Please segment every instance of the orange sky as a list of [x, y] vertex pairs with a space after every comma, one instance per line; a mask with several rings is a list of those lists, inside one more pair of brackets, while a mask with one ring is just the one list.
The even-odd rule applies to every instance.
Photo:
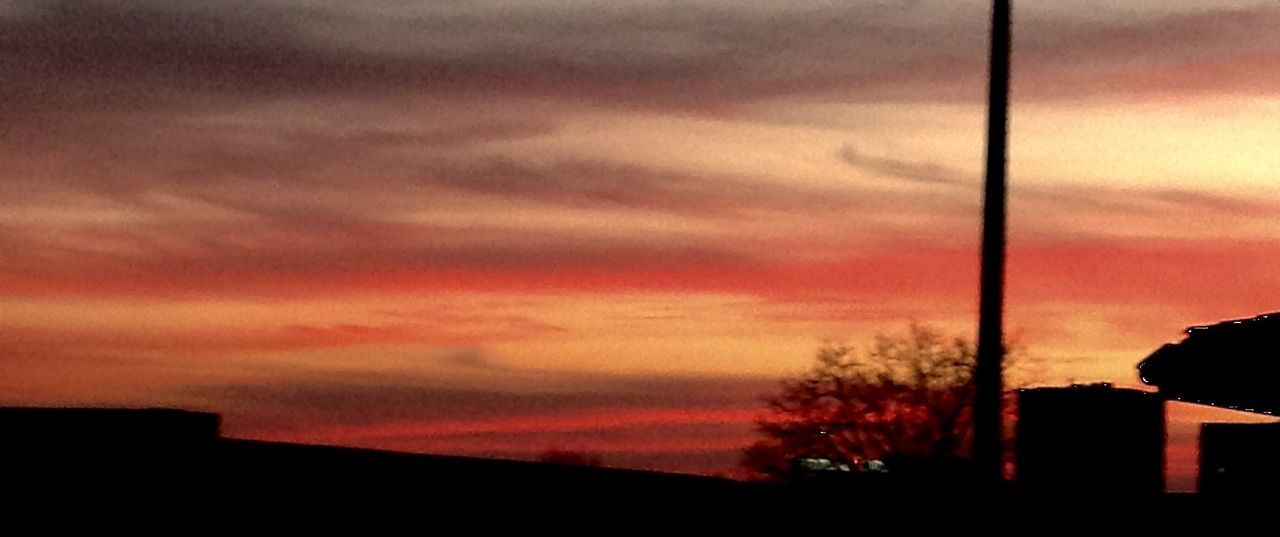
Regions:
[[[914, 319], [963, 336], [974, 330], [984, 108], [984, 1], [816, 2], [793, 8], [720, 0], [593, 3], [579, 1], [370, 4], [317, 0], [235, 0], [236, 10], [137, 0], [57, 3], [0, 2], [0, 100], [0, 284], [0, 403], [172, 405], [220, 411], [230, 435], [522, 458], [550, 447], [596, 451], [613, 464], [701, 472], [731, 471], [764, 394], [779, 378], [803, 370], [820, 343], [897, 332]], [[1280, 193], [1271, 176], [1280, 168], [1280, 10], [1261, 1], [1129, 2], [1074, 0], [1018, 4], [1011, 151], [1008, 322], [1046, 367], [1044, 382], [1101, 381], [1136, 386], [1134, 364], [1187, 326], [1279, 309]], [[1181, 407], [1172, 412], [1170, 471], [1175, 488], [1186, 488], [1194, 477], [1194, 422], [1239, 416]]]

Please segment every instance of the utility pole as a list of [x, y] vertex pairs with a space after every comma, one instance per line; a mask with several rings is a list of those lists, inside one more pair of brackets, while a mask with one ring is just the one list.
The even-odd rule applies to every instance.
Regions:
[[994, 485], [1003, 481], [1003, 462], [1002, 401], [1003, 391], [1002, 364], [1004, 352], [1003, 331], [1003, 315], [1006, 236], [1006, 192], [1008, 108], [1011, 35], [1011, 0], [994, 0], [991, 33], [987, 152], [982, 234], [981, 275], [977, 359], [974, 374], [975, 383], [973, 452], [979, 478]]

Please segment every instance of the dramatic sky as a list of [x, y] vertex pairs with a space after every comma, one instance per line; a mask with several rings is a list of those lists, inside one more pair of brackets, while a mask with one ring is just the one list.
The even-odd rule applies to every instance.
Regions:
[[[520, 458], [553, 446], [596, 452], [615, 465], [703, 472], [731, 471], [765, 393], [783, 376], [803, 370], [822, 341], [866, 342], [873, 334], [901, 332], [912, 319], [967, 336], [975, 324], [988, 6], [980, 0], [731, 1], [301, 0], [0, 0], [0, 403], [166, 405], [219, 411], [233, 436]], [[1280, 162], [1280, 8], [1273, 2], [1234, 0], [1025, 0], [1016, 6], [1010, 189], [1009, 324], [1045, 367], [1044, 382], [1103, 381], [1136, 386], [1134, 364], [1186, 326], [1280, 309], [1280, 190], [1274, 178]], [[1177, 488], [1194, 476], [1194, 421], [1225, 416], [1181, 407], [1172, 412], [1170, 472]]]

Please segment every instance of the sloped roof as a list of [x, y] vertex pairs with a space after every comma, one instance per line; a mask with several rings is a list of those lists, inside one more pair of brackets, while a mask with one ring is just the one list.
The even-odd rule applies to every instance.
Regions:
[[1193, 326], [1186, 329], [1187, 336], [1180, 342], [1164, 345], [1138, 364], [1139, 377], [1145, 384], [1156, 386], [1167, 398], [1246, 411], [1271, 414], [1280, 413], [1280, 348], [1280, 313], [1268, 313], [1249, 318], [1224, 321], [1215, 324]]

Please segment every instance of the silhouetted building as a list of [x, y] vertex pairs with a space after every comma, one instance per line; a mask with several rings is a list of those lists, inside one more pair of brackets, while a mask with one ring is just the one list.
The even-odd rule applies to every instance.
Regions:
[[130, 409], [118, 408], [58, 408], [13, 407], [0, 409], [0, 429], [4, 435], [3, 449], [55, 449], [66, 446], [91, 444], [99, 447], [155, 445], [180, 446], [208, 443], [220, 438], [220, 420], [217, 414], [162, 408]]
[[98, 478], [126, 476], [162, 476], [168, 479], [196, 479], [190, 472], [206, 468], [220, 438], [219, 415], [162, 408], [139, 409], [87, 408], [0, 408], [0, 469], [7, 475], [21, 474], [42, 476], [46, 478], [82, 479], [92, 476]]
[[1107, 384], [1021, 390], [1019, 396], [1016, 462], [1016, 484], [1020, 491], [1029, 493], [1140, 494], [1160, 494], [1164, 492], [1165, 402], [1156, 394], [1134, 390], [1114, 388]]
[[1280, 484], [1280, 423], [1252, 424], [1224, 423], [1207, 423], [1202, 425], [1200, 433], [1200, 469], [1197, 488], [1201, 494], [1218, 495], [1248, 495], [1260, 493], [1270, 496], [1275, 495], [1275, 487]]
[[1143, 382], [1157, 387], [1166, 398], [1260, 413], [1280, 413], [1280, 390], [1275, 390], [1274, 379], [1280, 376], [1280, 361], [1275, 358], [1280, 349], [1280, 314], [1273, 313], [1201, 326], [1186, 328], [1187, 337], [1179, 343], [1164, 345], [1138, 365], [1139, 375]]
[[559, 464], [434, 455], [224, 438], [219, 435], [219, 415], [166, 409], [45, 408], [0, 408], [0, 472], [10, 490], [39, 491], [53, 496], [71, 490], [99, 498], [159, 497], [190, 503], [222, 496], [265, 501], [342, 498], [349, 501], [401, 499], [404, 490], [415, 499], [426, 493], [475, 502], [516, 502], [542, 497], [565, 502], [621, 502], [625, 498], [660, 498], [672, 502], [711, 498], [766, 499], [777, 493], [773, 487], [701, 476]]

